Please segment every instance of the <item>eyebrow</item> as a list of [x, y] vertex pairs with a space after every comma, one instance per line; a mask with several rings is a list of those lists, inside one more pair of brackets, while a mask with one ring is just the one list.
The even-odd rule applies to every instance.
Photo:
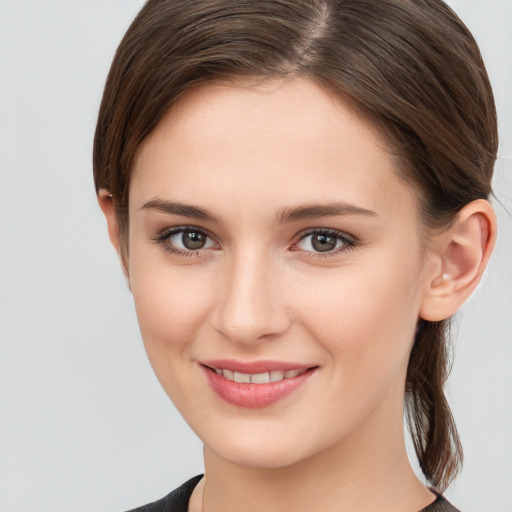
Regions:
[[378, 217], [376, 212], [357, 206], [342, 202], [334, 202], [336, 203], [318, 204], [314, 204], [295, 207], [288, 207], [279, 212], [276, 218], [278, 224], [295, 222], [301, 220], [309, 220], [323, 217], [336, 216], [358, 215]]
[[[287, 207], [276, 214], [275, 223], [280, 224], [292, 223], [302, 220], [310, 220], [324, 217], [335, 216], [360, 215], [378, 217], [376, 212], [357, 206], [342, 202], [333, 202], [335, 203], [303, 205], [295, 207]], [[214, 222], [221, 222], [221, 218], [208, 210], [197, 206], [155, 198], [145, 203], [140, 209], [153, 209], [167, 214], [176, 215], [202, 220]]]
[[154, 209], [164, 213], [214, 222], [219, 222], [220, 218], [208, 210], [196, 206], [184, 204], [179, 202], [163, 200], [164, 199], [152, 199], [144, 204], [140, 209]]

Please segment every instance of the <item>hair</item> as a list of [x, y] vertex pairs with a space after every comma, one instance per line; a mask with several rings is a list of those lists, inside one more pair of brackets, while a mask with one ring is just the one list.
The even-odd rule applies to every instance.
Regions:
[[[442, 0], [186, 0], [148, 0], [129, 28], [117, 50], [106, 83], [95, 134], [93, 164], [96, 189], [106, 188], [112, 195], [126, 257], [127, 253], [128, 201], [132, 164], [138, 147], [172, 105], [190, 88], [216, 81], [230, 82], [300, 77], [308, 79], [352, 102], [376, 124], [399, 163], [397, 172], [417, 188], [420, 199], [419, 216], [427, 227], [440, 230], [452, 224], [463, 206], [476, 199], [489, 197], [498, 143], [496, 113], [491, 86], [477, 44], [466, 26]], [[433, 487], [443, 491], [453, 479], [462, 465], [462, 450], [457, 430], [443, 390], [449, 371], [448, 320], [434, 322], [419, 320], [405, 382], [405, 414], [421, 469]]]

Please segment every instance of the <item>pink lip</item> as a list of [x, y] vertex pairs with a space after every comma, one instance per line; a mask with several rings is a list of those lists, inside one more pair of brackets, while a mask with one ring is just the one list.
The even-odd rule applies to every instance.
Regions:
[[[200, 365], [212, 389], [221, 399], [230, 404], [248, 408], [261, 408], [275, 403], [296, 391], [310, 378], [317, 368], [309, 367], [299, 364], [265, 361], [246, 363], [224, 360], [204, 362]], [[309, 368], [306, 372], [295, 377], [275, 382], [260, 384], [234, 382], [216, 373], [211, 368], [227, 369], [233, 371], [250, 374], [281, 370], [285, 371]]]

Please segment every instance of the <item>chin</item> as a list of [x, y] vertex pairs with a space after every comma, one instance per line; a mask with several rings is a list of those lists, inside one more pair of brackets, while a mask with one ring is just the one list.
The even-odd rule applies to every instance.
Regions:
[[237, 436], [231, 439], [214, 436], [210, 445], [206, 439], [205, 446], [219, 457], [232, 464], [253, 469], [278, 469], [291, 466], [310, 456], [315, 452], [314, 447], [311, 447], [310, 454], [305, 448], [308, 442], [303, 440], [299, 442], [291, 436], [286, 439], [274, 437], [270, 439], [263, 436], [252, 436], [248, 438], [247, 436]]
[[279, 469], [291, 466], [300, 461], [302, 458], [295, 453], [285, 452], [281, 450], [277, 452], [273, 450], [259, 448], [255, 449], [244, 447], [237, 450], [218, 450], [217, 455], [232, 464], [253, 469]]

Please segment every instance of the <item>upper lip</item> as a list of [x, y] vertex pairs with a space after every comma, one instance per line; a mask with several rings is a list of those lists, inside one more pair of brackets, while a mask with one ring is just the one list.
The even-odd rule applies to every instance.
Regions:
[[257, 374], [274, 371], [304, 370], [318, 366], [300, 363], [292, 362], [268, 360], [250, 361], [251, 362], [226, 359], [221, 359], [219, 360], [209, 360], [199, 361], [202, 365], [207, 366], [213, 369], [232, 370], [230, 371], [247, 374]]

